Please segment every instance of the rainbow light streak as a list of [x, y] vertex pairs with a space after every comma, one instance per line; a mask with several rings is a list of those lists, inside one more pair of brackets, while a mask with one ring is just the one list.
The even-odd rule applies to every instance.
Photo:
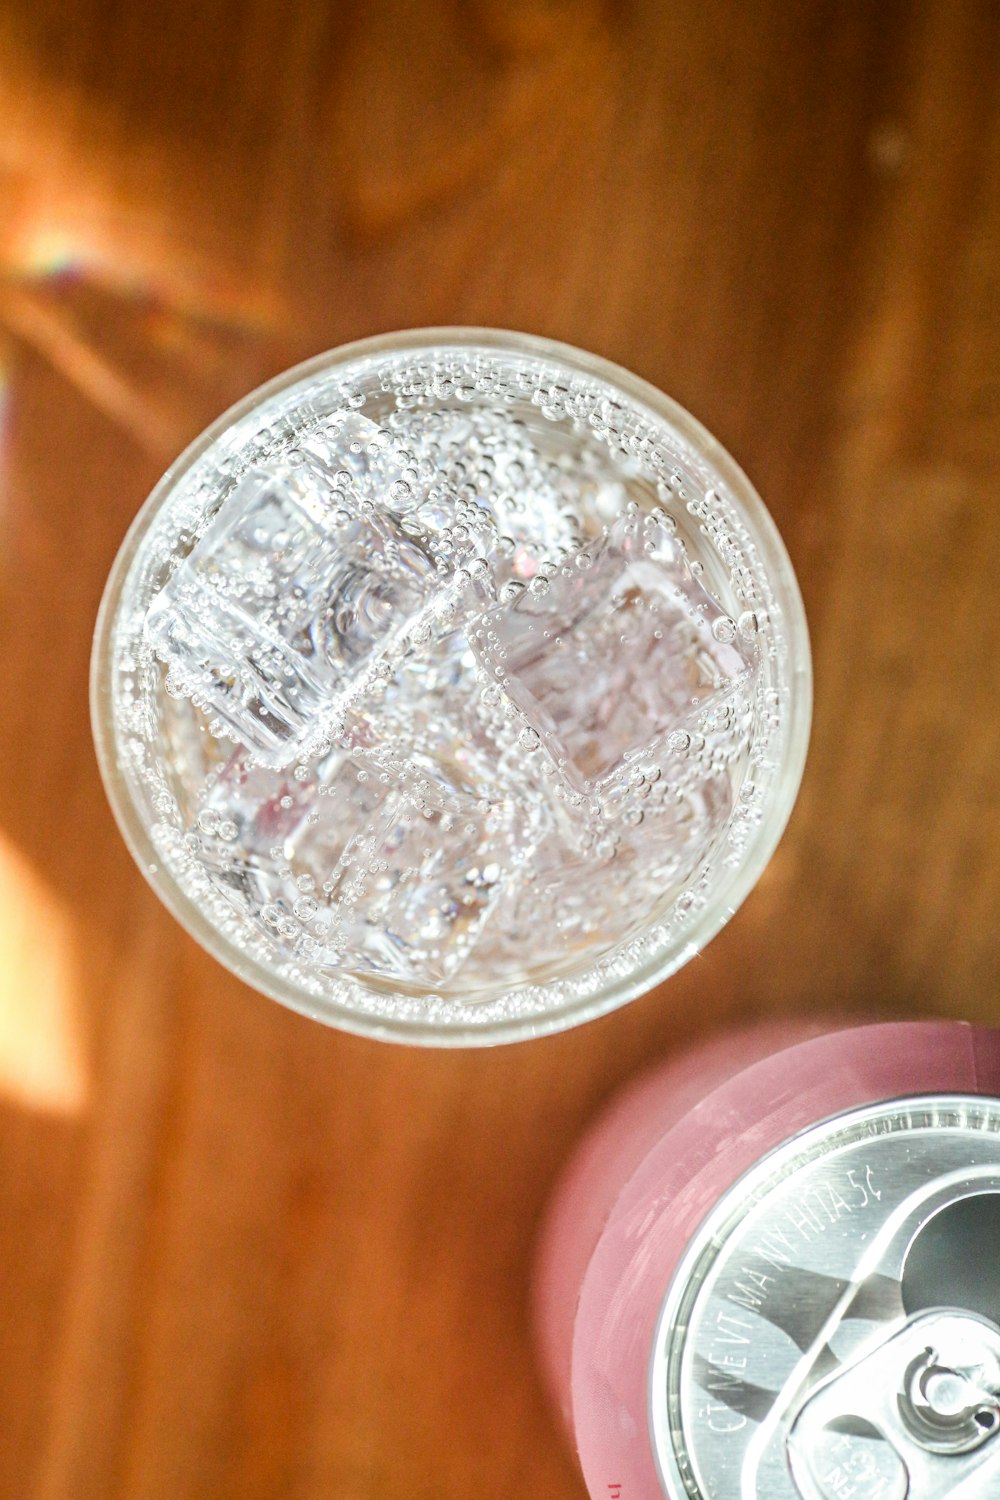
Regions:
[[194, 260], [188, 250], [159, 236], [145, 237], [126, 224], [105, 223], [100, 234], [77, 232], [65, 224], [38, 220], [25, 224], [7, 247], [2, 269], [12, 281], [69, 284], [82, 279], [134, 301], [157, 305], [174, 315], [250, 334], [265, 334], [290, 320], [282, 299], [264, 286], [254, 285], [252, 279], [221, 272], [217, 267]]
[[87, 263], [83, 247], [64, 231], [54, 227], [35, 226], [18, 248], [15, 264], [8, 268], [32, 280], [70, 277], [82, 271]]

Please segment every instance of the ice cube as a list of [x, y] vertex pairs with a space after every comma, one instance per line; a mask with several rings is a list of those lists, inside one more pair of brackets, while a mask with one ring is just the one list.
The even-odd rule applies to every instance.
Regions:
[[582, 527], [573, 505], [576, 490], [554, 461], [542, 456], [523, 423], [507, 412], [484, 407], [466, 412], [445, 414], [451, 419], [436, 424], [434, 447], [439, 476], [464, 508], [463, 521], [474, 531], [478, 530], [499, 586], [510, 577], [526, 580], [536, 575], [540, 563], [580, 543]]
[[453, 795], [446, 806], [433, 787], [405, 787], [339, 748], [311, 769], [299, 768], [290, 776], [253, 763], [242, 753], [236, 754], [207, 797], [196, 827], [201, 861], [218, 888], [293, 958], [320, 968], [343, 969], [421, 985], [441, 984], [459, 970], [501, 894], [510, 889], [533, 846], [524, 837], [525, 818], [511, 801], [486, 807]]
[[485, 612], [482, 635], [473, 637], [482, 661], [549, 752], [567, 783], [576, 793], [588, 793], [615, 776], [635, 753], [661, 742], [715, 699], [749, 677], [755, 666], [754, 648], [739, 638], [729, 619], [692, 573], [683, 547], [664, 518], [626, 514], [590, 549], [579, 552], [539, 586], [537, 581]]
[[583, 539], [581, 523], [573, 504], [576, 486], [569, 487], [557, 463], [544, 458], [522, 428], [501, 413], [496, 426], [481, 433], [483, 452], [480, 462], [490, 481], [490, 505], [499, 534], [515, 545], [506, 553], [506, 570], [501, 562], [497, 578], [501, 585], [507, 576], [527, 581], [535, 577], [541, 564], [579, 546]]
[[519, 728], [499, 714], [489, 693], [484, 700], [482, 677], [463, 625], [446, 620], [425, 623], [400, 659], [353, 705], [345, 720], [344, 739], [374, 763], [391, 771], [397, 782], [412, 787], [427, 781], [444, 807], [453, 799], [496, 803], [519, 791], [521, 783], [506, 774], [505, 757]]
[[[158, 710], [146, 732], [157, 737], [163, 761], [170, 767], [172, 788], [177, 798], [179, 814], [186, 824], [193, 822], [201, 808], [206, 781], [222, 774], [233, 753], [232, 743], [226, 739], [217, 739], [212, 732], [206, 716], [187, 699], [163, 694], [159, 698]], [[154, 661], [153, 665], [158, 678], [163, 674], [159, 663]]]
[[684, 891], [721, 838], [732, 809], [731, 785], [723, 774], [708, 774], [699, 778], [691, 774], [677, 782], [659, 781], [644, 797], [636, 794], [616, 821], [596, 818], [585, 849], [572, 828], [556, 820], [537, 850], [530, 867], [500, 909], [469, 964], [466, 978], [516, 977], [547, 962], [559, 966], [612, 944], [640, 929]]
[[509, 889], [527, 852], [518, 840], [519, 815], [513, 803], [495, 805], [485, 812], [470, 804], [461, 812], [441, 809], [428, 800], [419, 804], [398, 790], [389, 800], [387, 819], [369, 834], [353, 841], [334, 876], [331, 900], [335, 904], [332, 938], [340, 966], [423, 985], [440, 984], [453, 977], [469, 954], [502, 893]]
[[316, 468], [334, 488], [349, 497], [372, 501], [380, 508], [402, 516], [416, 508], [424, 494], [412, 455], [395, 435], [358, 411], [340, 410], [297, 441], [297, 449], [308, 464]]
[[[293, 882], [290, 862], [318, 802], [320, 785], [327, 789], [316, 768], [291, 773], [263, 766], [243, 750], [237, 750], [205, 789], [192, 837], [197, 843], [197, 854], [211, 880], [237, 908], [275, 932], [280, 919], [285, 927], [284, 938], [298, 937], [293, 908], [301, 892]], [[309, 866], [299, 870], [308, 891], [334, 868], [353, 829], [373, 814], [386, 793], [378, 784], [344, 777], [336, 809], [323, 807], [327, 818], [316, 821]], [[326, 768], [327, 781], [332, 781], [332, 756]]]
[[274, 767], [312, 749], [346, 704], [370, 682], [373, 670], [433, 599], [437, 584], [436, 561], [419, 539], [403, 531], [388, 514], [354, 506], [323, 486], [315, 475], [301, 467], [250, 471], [225, 501], [210, 526], [152, 603], [146, 621], [147, 638], [167, 667], [171, 685], [216, 717], [226, 733]]

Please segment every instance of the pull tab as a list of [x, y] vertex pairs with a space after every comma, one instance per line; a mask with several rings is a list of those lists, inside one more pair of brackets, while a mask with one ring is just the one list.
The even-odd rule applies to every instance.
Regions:
[[787, 1441], [788, 1456], [799, 1493], [807, 1500], [949, 1500], [967, 1480], [971, 1487], [961, 1493], [978, 1498], [1000, 1493], [1000, 1442], [991, 1441], [1000, 1429], [1000, 1328], [980, 1317], [954, 1309], [939, 1309], [915, 1316], [863, 1358], [817, 1386], [794, 1418]]
[[898, 1454], [874, 1424], [861, 1419], [833, 1421], [815, 1434], [808, 1459], [808, 1473], [815, 1490], [800, 1490], [803, 1494], [816, 1495], [822, 1500], [871, 1500], [908, 1500], [909, 1474]]

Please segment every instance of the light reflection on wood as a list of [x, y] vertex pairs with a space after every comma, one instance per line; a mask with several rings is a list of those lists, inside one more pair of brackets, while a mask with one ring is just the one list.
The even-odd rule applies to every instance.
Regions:
[[78, 1014], [78, 985], [74, 920], [51, 888], [14, 846], [0, 837], [0, 1098], [46, 1113], [72, 1116], [84, 1108], [88, 1093], [88, 1081]]

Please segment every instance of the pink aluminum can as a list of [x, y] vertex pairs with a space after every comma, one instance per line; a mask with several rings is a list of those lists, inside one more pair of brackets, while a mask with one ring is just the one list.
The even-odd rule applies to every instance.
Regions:
[[541, 1237], [534, 1290], [541, 1363], [594, 1500], [958, 1500], [999, 1500], [1000, 1484], [1000, 1033], [955, 1022], [890, 1023], [834, 1030], [785, 1022], [722, 1036], [653, 1070], [620, 1094], [584, 1139], [555, 1194]]

